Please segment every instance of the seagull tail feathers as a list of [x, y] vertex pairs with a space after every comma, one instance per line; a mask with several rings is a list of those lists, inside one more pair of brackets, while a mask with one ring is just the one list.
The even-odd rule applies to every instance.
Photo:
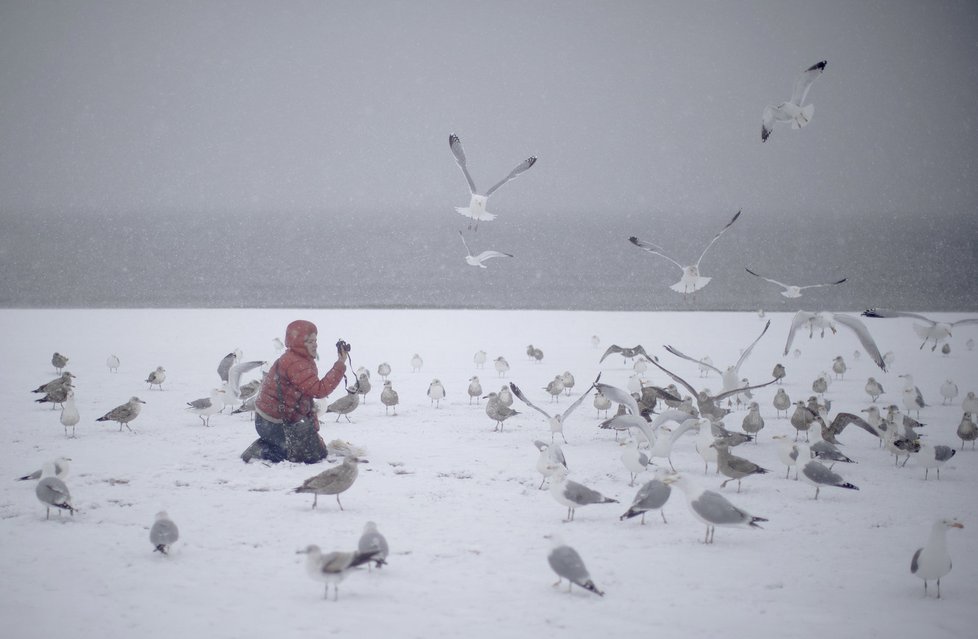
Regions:
[[752, 516], [748, 526], [752, 527], [763, 528], [756, 522], [768, 522], [768, 519], [762, 517]]
[[588, 579], [585, 583], [575, 582], [575, 584], [600, 596], [604, 596], [605, 593], [596, 586], [592, 580]]

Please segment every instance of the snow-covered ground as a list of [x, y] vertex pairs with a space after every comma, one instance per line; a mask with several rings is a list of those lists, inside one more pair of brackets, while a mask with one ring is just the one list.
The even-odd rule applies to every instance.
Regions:
[[[486, 394], [512, 380], [541, 407], [563, 410], [602, 371], [602, 381], [624, 387], [634, 370], [617, 355], [598, 363], [606, 346], [639, 344], [695, 386], [720, 390], [721, 380], [663, 351], [664, 343], [725, 367], [759, 334], [764, 322], [752, 313], [631, 313], [499, 311], [133, 310], [2, 310], [0, 316], [4, 339], [0, 394], [5, 411], [0, 457], [7, 480], [0, 482], [0, 616], [10, 637], [301, 637], [338, 635], [368, 637], [718, 636], [970, 637], [978, 623], [978, 453], [964, 449], [927, 482], [915, 460], [900, 468], [869, 434], [850, 426], [840, 438], [854, 463], [834, 467], [860, 491], [825, 488], [816, 502], [811, 486], [785, 478], [772, 435], [795, 435], [787, 419], [775, 419], [773, 386], [755, 392], [767, 424], [757, 441], [734, 450], [773, 471], [722, 489], [733, 503], [770, 520], [759, 530], [717, 528], [715, 544], [703, 544], [704, 526], [693, 518], [678, 489], [664, 508], [668, 525], [652, 512], [644, 526], [636, 519], [618, 521], [634, 496], [613, 431], [602, 430], [589, 398], [567, 422], [565, 451], [573, 478], [621, 502], [580, 508], [573, 523], [540, 483], [533, 440], [550, 438], [544, 418], [524, 405], [499, 434], [481, 405], [469, 405], [468, 378], [479, 375]], [[207, 429], [184, 406], [218, 384], [217, 362], [238, 347], [247, 359], [274, 359], [273, 343], [290, 320], [302, 317], [318, 323], [323, 352], [339, 336], [352, 343], [353, 364], [371, 369], [374, 388], [349, 422], [324, 420], [323, 435], [365, 448], [368, 462], [338, 508], [335, 500], [289, 492], [327, 466], [243, 464], [237, 455], [256, 437], [250, 418], [218, 414]], [[842, 354], [850, 371], [827, 390], [833, 411], [859, 411], [871, 404], [862, 387], [871, 374], [887, 389], [879, 404], [901, 403], [902, 373], [911, 373], [930, 405], [921, 411], [926, 441], [961, 447], [955, 435], [965, 392], [978, 389], [978, 353], [964, 346], [978, 329], [964, 326], [955, 331], [949, 356], [920, 348], [909, 319], [865, 320], [883, 352], [896, 354], [890, 373], [877, 370], [848, 330], [795, 339], [801, 356], [781, 356], [792, 315], [769, 313], [772, 325], [741, 371], [758, 384], [779, 360], [788, 368], [784, 386], [793, 400], [809, 398], [813, 379]], [[366, 521], [375, 521], [392, 548], [387, 568], [353, 573], [340, 586], [338, 602], [323, 599], [323, 585], [308, 578], [298, 549], [353, 550]], [[925, 598], [921, 581], [910, 573], [910, 556], [927, 538], [933, 520], [954, 515], [966, 526], [947, 535], [954, 568], [942, 582], [942, 599]], [[30, 390], [56, 376], [49, 361], [54, 350], [69, 356], [81, 418], [76, 438], [66, 439], [56, 410], [34, 403]], [[12, 481], [58, 455], [72, 458], [68, 484], [78, 513], [46, 520], [32, 483]], [[546, 563], [552, 531], [576, 548], [605, 596], [550, 587], [557, 578]], [[723, 477], [706, 473], [690, 435], [679, 441], [672, 459], [678, 471], [715, 490]], [[168, 558], [154, 552], [147, 537], [155, 513], [165, 508], [182, 535]], [[130, 432], [94, 420], [134, 394], [147, 402]], [[387, 416], [379, 399], [378, 363], [389, 361], [401, 403], [395, 416]], [[564, 370], [574, 373], [578, 385], [555, 407], [542, 387]], [[433, 377], [442, 380], [449, 394], [436, 409], [425, 394]], [[952, 405], [942, 405], [939, 387], [947, 377], [956, 380], [961, 392]], [[143, 382], [158, 365], [167, 369], [161, 392]], [[503, 380], [490, 362], [502, 354], [513, 367]], [[671, 380], [651, 367], [644, 378], [663, 387]], [[485, 369], [475, 369], [472, 355], [481, 348], [490, 356]], [[528, 343], [544, 350], [540, 363], [526, 358]], [[743, 411], [726, 418], [727, 428], [739, 430]], [[115, 374], [104, 363], [111, 353], [122, 361]], [[425, 359], [421, 372], [410, 371], [414, 352]]]

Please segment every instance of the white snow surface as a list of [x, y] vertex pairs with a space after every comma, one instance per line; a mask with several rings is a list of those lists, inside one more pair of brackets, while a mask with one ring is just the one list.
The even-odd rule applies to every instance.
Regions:
[[[425, 637], [738, 636], [767, 637], [972, 637], [978, 626], [978, 452], [960, 449], [934, 480], [912, 461], [902, 468], [866, 433], [851, 425], [840, 438], [845, 453], [859, 462], [834, 467], [860, 491], [824, 488], [816, 502], [810, 485], [785, 478], [771, 435], [795, 435], [787, 419], [777, 419], [771, 402], [777, 385], [754, 392], [766, 423], [758, 441], [733, 450], [773, 471], [744, 479], [740, 495], [733, 481], [720, 492], [749, 512], [769, 519], [762, 529], [717, 529], [714, 545], [703, 544], [704, 526], [692, 516], [678, 488], [664, 508], [668, 525], [656, 514], [620, 522], [634, 495], [614, 431], [598, 429], [596, 412], [587, 399], [564, 426], [570, 477], [622, 502], [579, 507], [573, 522], [540, 484], [533, 439], [550, 440], [547, 420], [518, 400], [502, 434], [466, 393], [469, 377], [479, 375], [485, 394], [512, 380], [538, 405], [548, 407], [547, 381], [567, 370], [579, 381], [561, 406], [573, 401], [601, 371], [603, 382], [625, 387], [634, 369], [618, 355], [597, 363], [608, 345], [642, 346], [695, 387], [721, 388], [719, 377], [701, 378], [696, 365], [665, 353], [662, 344], [720, 363], [733, 363], [764, 326], [756, 313], [610, 313], [604, 311], [244, 310], [1, 310], [4, 346], [0, 391], [5, 413], [0, 459], [7, 480], [0, 481], [0, 616], [10, 637]], [[208, 429], [184, 406], [220, 383], [215, 368], [225, 354], [240, 347], [246, 359], [274, 360], [273, 341], [297, 317], [318, 323], [324, 372], [335, 337], [351, 342], [353, 365], [370, 368], [374, 387], [348, 423], [325, 416], [322, 435], [362, 447], [368, 460], [339, 510], [333, 496], [322, 496], [314, 511], [311, 496], [289, 491], [338, 460], [312, 465], [243, 463], [238, 456], [257, 436], [245, 415], [215, 414]], [[879, 404], [900, 403], [901, 373], [911, 373], [930, 405], [921, 411], [925, 441], [959, 447], [960, 398], [978, 387], [978, 354], [963, 347], [978, 329], [960, 328], [952, 339], [950, 356], [920, 348], [910, 320], [865, 320], [882, 352], [895, 351], [894, 370], [882, 373], [847, 332], [795, 339], [802, 356], [781, 355], [792, 315], [769, 312], [772, 326], [741, 370], [754, 383], [766, 381], [777, 361], [788, 368], [784, 387], [794, 401], [812, 396], [811, 383], [841, 353], [850, 370], [828, 388], [833, 411], [859, 412], [871, 403], [862, 386], [872, 375], [887, 389]], [[322, 583], [309, 579], [299, 549], [354, 550], [366, 521], [375, 521], [391, 547], [388, 567], [355, 571], [339, 586], [339, 601], [324, 600]], [[935, 518], [954, 516], [966, 527], [947, 534], [954, 569], [942, 581], [942, 600], [924, 596], [922, 582], [910, 573], [911, 556], [926, 540]], [[57, 376], [49, 361], [54, 350], [68, 355], [80, 418], [75, 439], [66, 438], [56, 410], [33, 402], [32, 388]], [[66, 480], [78, 513], [45, 519], [32, 482], [13, 480], [61, 455], [72, 459]], [[580, 589], [552, 588], [556, 576], [546, 563], [553, 531], [579, 552], [604, 598]], [[677, 469], [715, 491], [724, 477], [705, 473], [691, 435], [678, 440], [672, 459]], [[166, 510], [181, 532], [168, 557], [154, 552], [147, 536], [157, 511]], [[134, 394], [147, 402], [129, 432], [94, 420]], [[396, 416], [385, 416], [376, 366], [390, 361], [392, 384], [401, 396]], [[505, 378], [472, 364], [477, 350], [508, 358], [512, 368]], [[950, 377], [962, 388], [955, 406], [941, 405], [940, 384]], [[448, 397], [435, 409], [425, 392], [433, 377], [443, 381]], [[161, 391], [147, 389], [145, 375], [162, 364], [168, 372]], [[662, 387], [671, 380], [651, 366], [643, 377]], [[524, 348], [531, 343], [545, 351], [543, 362], [528, 361]], [[725, 419], [728, 428], [740, 431], [743, 409]], [[417, 352], [425, 359], [423, 370], [412, 374], [409, 360]], [[104, 366], [110, 352], [122, 360], [117, 374]]]

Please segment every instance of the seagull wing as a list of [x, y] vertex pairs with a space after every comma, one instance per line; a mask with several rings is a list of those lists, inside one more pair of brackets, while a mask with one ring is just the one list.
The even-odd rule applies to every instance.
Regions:
[[[681, 352], [669, 345], [665, 345], [664, 348], [670, 353], [676, 356], [709, 368], [721, 375], [724, 373], [719, 369], [705, 362], [693, 358]], [[696, 394], [694, 390], [694, 395]]]
[[475, 256], [473, 258], [480, 262], [493, 258], [502, 257], [515, 257], [511, 254], [505, 253], [499, 251], [491, 250], [486, 250]]
[[551, 415], [542, 409], [531, 403], [525, 396], [519, 388], [512, 381], [509, 385], [511, 390], [514, 395], [528, 406], [536, 410], [542, 414], [549, 419], [551, 418]]
[[617, 387], [602, 383], [596, 383], [593, 386], [609, 399], [617, 403], [625, 405], [630, 410], [632, 415], [639, 416], [640, 412], [637, 402], [629, 393]]
[[743, 210], [739, 210], [733, 217], [714, 237], [703, 251], [695, 263], [697, 267], [707, 252], [718, 240], [725, 231], [738, 219]]
[[667, 369], [654, 360], [650, 360], [650, 362], [664, 372], [677, 383], [683, 386], [691, 393], [694, 398], [698, 398], [698, 393], [690, 384], [680, 377]]
[[756, 385], [749, 385], [730, 390], [731, 391], [724, 392], [717, 395], [712, 398], [716, 403], [726, 398], [746, 391], [765, 387], [776, 382], [776, 378], [768, 382]]
[[636, 246], [646, 251], [664, 258], [676, 265], [676, 266], [682, 270], [683, 266], [664, 253], [662, 248], [652, 243], [641, 240], [635, 236], [629, 237], [629, 241]]
[[231, 366], [228, 371], [227, 387], [235, 398], [240, 397], [240, 383], [241, 375], [249, 371], [262, 366], [265, 361], [251, 361], [238, 363]]
[[812, 319], [815, 315], [815, 313], [806, 311], [798, 311], [793, 318], [789, 331], [784, 350], [783, 355], [787, 355], [794, 338], [796, 330], [802, 325]]
[[458, 165], [467, 181], [472, 194], [476, 194], [477, 190], [474, 182], [467, 169], [465, 156], [460, 139], [454, 132], [449, 136], [450, 147]]
[[623, 349], [619, 346], [615, 344], [611, 344], [605, 352], [600, 359], [598, 363], [602, 363], [607, 356], [613, 353], [620, 353]]
[[790, 101], [801, 108], [807, 96], [807, 94], [813, 82], [821, 76], [828, 62], [824, 60], [811, 66], [800, 74], [795, 83]]
[[468, 255], [471, 256], [471, 251], [468, 246], [461, 231], [458, 231], [459, 236], [461, 239]]
[[739, 369], [742, 364], [750, 354], [757, 343], [764, 335], [770, 326], [770, 320], [768, 320], [760, 334], [748, 348], [742, 353], [735, 366], [735, 370], [739, 373]]
[[762, 126], [761, 135], [762, 143], [766, 141], [774, 129], [776, 107], [768, 105], [764, 109], [762, 115]]
[[561, 421], [565, 421], [569, 416], [582, 402], [586, 398], [591, 389], [595, 387], [593, 383], [589, 388], [582, 393], [578, 399], [574, 402], [565, 410], [561, 416]]
[[839, 323], [851, 329], [857, 336], [865, 350], [879, 367], [885, 372], [886, 368], [885, 363], [879, 350], [868, 330], [866, 326], [857, 318], [842, 314], [834, 314], [834, 319]]
[[917, 313], [884, 309], [872, 308], [867, 310], [862, 313], [862, 316], [874, 318], [886, 318], [909, 317], [921, 320], [928, 323], [933, 327], [937, 322]]
[[748, 273], [766, 281], [782, 287], [787, 289], [791, 286], [776, 280], [765, 277], [760, 275], [748, 268], [744, 268]]
[[518, 165], [505, 177], [489, 189], [486, 193], [486, 197], [488, 197], [504, 184], [514, 179], [530, 168], [536, 163], [537, 159], [535, 156], [531, 156]]
[[834, 282], [829, 283], [815, 284], [797, 287], [800, 289], [804, 289], [820, 287], [825, 287], [838, 285], [843, 283], [847, 281], [847, 277], [842, 279]]
[[968, 318], [949, 323], [953, 327], [959, 325], [978, 324], [978, 318]]

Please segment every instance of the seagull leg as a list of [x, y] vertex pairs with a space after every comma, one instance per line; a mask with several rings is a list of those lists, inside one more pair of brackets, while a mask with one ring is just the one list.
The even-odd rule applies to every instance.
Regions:
[[661, 510], [659, 511], [664, 523], [668, 523], [664, 514], [664, 511]]
[[336, 499], [341, 511], [344, 510], [341, 503], [339, 498], [339, 494], [338, 493]]

